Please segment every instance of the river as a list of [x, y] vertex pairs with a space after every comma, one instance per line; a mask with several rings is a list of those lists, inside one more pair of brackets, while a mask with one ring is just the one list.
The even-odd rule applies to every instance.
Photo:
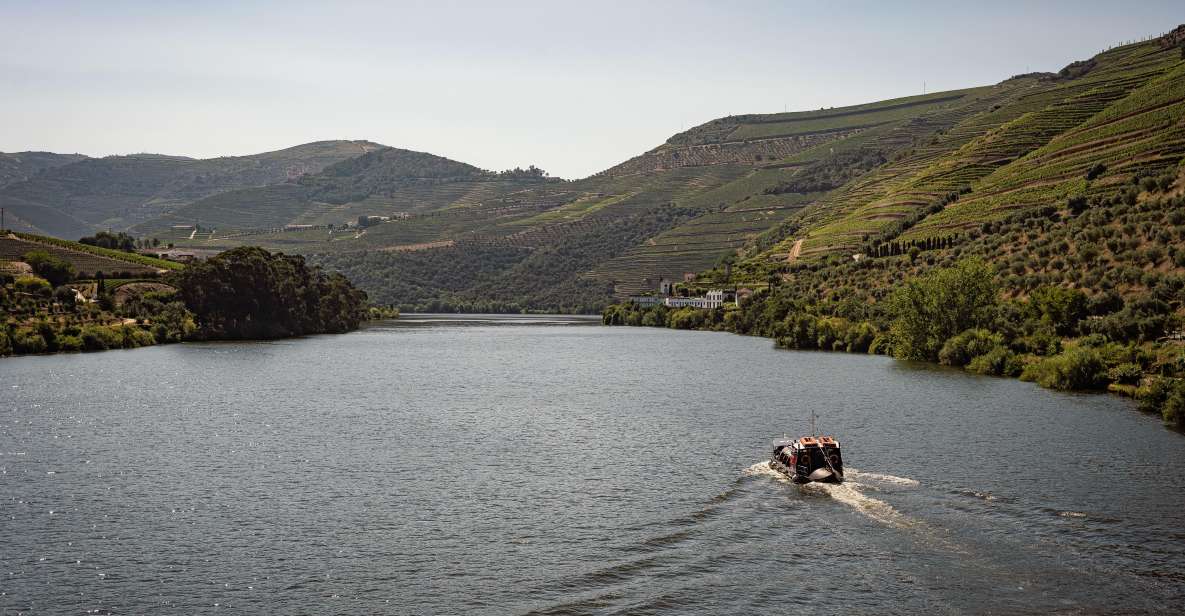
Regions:
[[[348, 334], [268, 342], [180, 344], [127, 351], [0, 359], [0, 614], [573, 614], [926, 613], [1177, 612], [1185, 599], [1185, 439], [1118, 397], [1051, 392], [1026, 383], [870, 356], [775, 350], [769, 340], [718, 333], [604, 327], [572, 317], [408, 317]], [[850, 481], [840, 486], [795, 486], [764, 468], [772, 439], [805, 431], [810, 409], [820, 414], [820, 429], [841, 438]]]

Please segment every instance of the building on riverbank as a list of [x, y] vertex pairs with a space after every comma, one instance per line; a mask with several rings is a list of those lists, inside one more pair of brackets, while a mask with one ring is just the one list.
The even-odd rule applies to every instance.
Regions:
[[642, 307], [648, 307], [658, 305], [663, 303], [663, 297], [652, 295], [633, 295], [628, 297], [628, 301]]
[[693, 297], [668, 297], [663, 300], [664, 305], [675, 308], [687, 307], [703, 309], [712, 309], [721, 307], [729, 301], [727, 292], [723, 290], [716, 289], [709, 290], [705, 296]]

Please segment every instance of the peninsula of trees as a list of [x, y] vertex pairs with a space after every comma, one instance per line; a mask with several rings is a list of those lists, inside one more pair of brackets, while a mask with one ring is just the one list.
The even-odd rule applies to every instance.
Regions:
[[[367, 296], [342, 276], [306, 264], [304, 258], [251, 247], [238, 248], [184, 266], [129, 254], [122, 258], [140, 258], [157, 269], [75, 249], [94, 244], [44, 244], [11, 236], [0, 239], [0, 248], [37, 246], [0, 272], [0, 355], [128, 348], [188, 340], [265, 339], [325, 333], [342, 333], [356, 329], [368, 316]], [[116, 268], [135, 269], [141, 266], [135, 273]], [[79, 266], [93, 269], [79, 272]]]

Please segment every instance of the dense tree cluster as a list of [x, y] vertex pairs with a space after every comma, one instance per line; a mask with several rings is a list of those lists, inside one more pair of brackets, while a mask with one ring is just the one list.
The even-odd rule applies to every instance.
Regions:
[[307, 266], [303, 257], [272, 253], [257, 247], [240, 247], [220, 254], [205, 261], [193, 264], [173, 276], [172, 280], [187, 308], [194, 313], [201, 337], [224, 339], [265, 339], [317, 333], [340, 333], [357, 328], [366, 316], [366, 294], [358, 290], [341, 274], [323, 272], [320, 268]]
[[548, 176], [547, 172], [539, 168], [534, 165], [530, 165], [526, 170], [519, 167], [502, 171], [497, 173], [498, 177], [530, 180], [533, 179], [542, 179]]
[[130, 252], [134, 252], [137, 246], [137, 242], [135, 238], [128, 234], [123, 232], [115, 233], [104, 231], [100, 231], [94, 235], [80, 238], [79, 243], [105, 248]]
[[883, 151], [859, 149], [852, 151], [840, 152], [819, 160], [804, 168], [787, 181], [765, 190], [765, 194], [806, 193], [829, 191], [839, 187], [888, 161]]
[[39, 277], [47, 281], [50, 285], [57, 286], [62, 285], [73, 279], [76, 274], [75, 268], [72, 264], [45, 251], [36, 250], [25, 253], [23, 257], [24, 262], [28, 264]]
[[370, 309], [366, 304], [366, 296], [341, 275], [306, 266], [302, 257], [273, 254], [258, 248], [239, 248], [192, 265], [163, 279], [132, 280], [108, 280], [99, 275], [95, 280], [73, 281], [67, 264], [49, 254], [25, 254], [38, 276], [0, 276], [0, 355], [127, 348], [197, 339], [271, 338], [316, 333], [338, 333], [356, 329], [365, 318], [391, 318], [399, 315], [395, 309]]

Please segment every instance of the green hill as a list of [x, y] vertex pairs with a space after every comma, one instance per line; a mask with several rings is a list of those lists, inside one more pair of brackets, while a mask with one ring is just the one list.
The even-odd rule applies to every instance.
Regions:
[[86, 156], [79, 154], [59, 154], [48, 152], [28, 152], [6, 153], [0, 152], [0, 188], [18, 182], [29, 179], [44, 170], [58, 167], [86, 159]]
[[[756, 287], [861, 258], [902, 257], [913, 248], [938, 262], [1001, 226], [1048, 210], [1079, 213], [1087, 207], [1112, 207], [1115, 199], [1143, 202], [1138, 182], [1156, 182], [1177, 169], [1185, 153], [1185, 62], [1180, 28], [1165, 37], [1117, 47], [1054, 72], [1019, 75], [992, 85], [815, 111], [722, 117], [673, 136], [661, 145], [588, 178], [570, 181], [549, 178], [536, 170], [496, 173], [426, 153], [384, 147], [326, 164], [319, 172], [192, 197], [193, 181], [159, 199], [173, 203], [130, 225], [134, 232], [192, 248], [221, 249], [247, 244], [299, 253], [352, 276], [380, 301], [422, 306], [498, 309], [594, 308], [622, 295], [652, 289], [660, 278], [681, 279], [686, 272], [704, 272], [709, 281], [723, 274], [713, 267], [724, 259], [733, 263], [731, 280]], [[47, 210], [48, 178], [79, 172], [81, 161], [0, 190], [0, 197], [21, 206], [20, 216], [42, 215], [65, 227], [93, 224], [104, 198], [127, 203], [129, 186], [106, 186], [75, 207]], [[159, 157], [136, 164], [164, 169], [196, 162]], [[1122, 264], [1137, 246], [1104, 250]], [[384, 222], [356, 224], [360, 216], [389, 218]], [[984, 252], [990, 258], [1015, 258], [1007, 252]], [[897, 281], [914, 270], [893, 273]]]
[[214, 230], [213, 238], [239, 235], [245, 232], [265, 231], [289, 225], [339, 225], [354, 221], [360, 216], [400, 216], [412, 213], [428, 213], [452, 207], [474, 206], [483, 200], [499, 198], [521, 189], [559, 182], [539, 175], [488, 172], [473, 166], [430, 154], [386, 147], [328, 166], [320, 172], [303, 176], [290, 183], [226, 192], [197, 201], [133, 228], [136, 233], [155, 235], [166, 233], [175, 225], [195, 225]]
[[365, 141], [323, 141], [256, 155], [198, 160], [182, 157], [147, 154], [86, 159], [50, 168], [0, 189], [0, 206], [6, 209], [7, 227], [74, 239], [107, 228], [122, 230], [204, 197], [244, 187], [269, 185], [319, 171], [329, 165], [364, 153], [381, 146]]

